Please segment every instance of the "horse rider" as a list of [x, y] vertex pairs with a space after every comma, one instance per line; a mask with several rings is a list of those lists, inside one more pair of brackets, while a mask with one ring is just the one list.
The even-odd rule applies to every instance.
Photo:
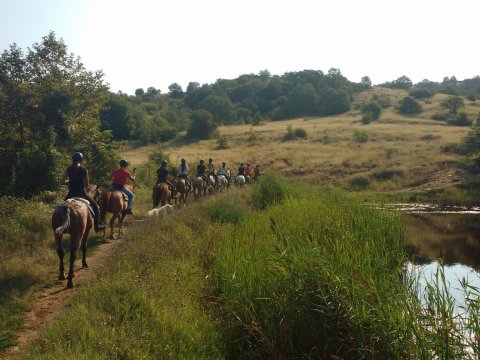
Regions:
[[99, 223], [99, 208], [97, 203], [92, 197], [88, 195], [85, 189], [89, 186], [89, 182], [88, 171], [82, 165], [84, 158], [83, 154], [79, 152], [75, 152], [72, 157], [72, 165], [66, 169], [63, 178], [62, 183], [68, 183], [69, 190], [65, 200], [75, 197], [83, 198], [89, 201], [94, 213], [94, 230], [97, 232], [101, 231], [105, 229], [105, 225]]
[[238, 175], [246, 176], [245, 175], [245, 168], [243, 163], [241, 163], [238, 169]]
[[203, 178], [206, 182], [209, 187], [211, 187], [209, 179], [209, 176], [206, 175], [206, 166], [204, 165], [204, 161], [205, 160], [201, 159], [199, 164], [197, 167], [197, 176], [199, 176]]
[[218, 183], [218, 179], [217, 174], [215, 170], [215, 166], [213, 162], [213, 158], [210, 157], [209, 159], [208, 166], [208, 174], [211, 175], [215, 178], [216, 183]]
[[254, 170], [254, 179], [257, 180], [259, 179], [261, 175], [260, 171], [259, 166], [260, 165], [256, 164]]
[[253, 169], [248, 162], [247, 165], [245, 168], [244, 173], [244, 175], [247, 179], [247, 177], [251, 177], [253, 174]]
[[227, 186], [230, 186], [230, 182], [231, 178], [230, 177], [229, 172], [226, 166], [226, 162], [224, 161], [223, 161], [218, 174], [221, 175], [225, 176], [225, 179], [226, 177], [228, 183]]
[[162, 159], [160, 168], [157, 169], [157, 179], [156, 184], [165, 183], [167, 184], [170, 189], [172, 196], [172, 198], [176, 199], [175, 185], [168, 180], [168, 171], [166, 167], [167, 165], [167, 161]]
[[183, 158], [182, 157], [181, 162], [178, 168], [178, 175], [176, 175], [180, 178], [184, 178], [187, 183], [187, 185], [191, 190], [191, 182], [188, 176], [190, 171], [185, 158]]
[[133, 169], [133, 176], [127, 169], [129, 164], [127, 160], [124, 159], [119, 162], [120, 167], [113, 170], [111, 174], [112, 182], [112, 189], [122, 191], [128, 198], [128, 203], [126, 211], [125, 209], [125, 214], [133, 215], [132, 210], [134, 199], [134, 194], [132, 191], [125, 187], [125, 184], [128, 179], [135, 180], [136, 172], [136, 168]]

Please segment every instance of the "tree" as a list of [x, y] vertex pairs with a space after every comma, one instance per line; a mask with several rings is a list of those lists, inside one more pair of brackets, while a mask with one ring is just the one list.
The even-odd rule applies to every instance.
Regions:
[[371, 123], [369, 122], [376, 120], [380, 119], [381, 111], [381, 107], [377, 104], [373, 102], [370, 102], [370, 103], [362, 105], [361, 110], [363, 114], [362, 122], [365, 124]]
[[[109, 87], [103, 82], [103, 75], [101, 71], [93, 72], [86, 70], [78, 57], [68, 53], [66, 45], [51, 32], [38, 43], [33, 44], [28, 50], [26, 55], [14, 44], [0, 56], [0, 149], [2, 153], [0, 164], [3, 174], [0, 184], [0, 193], [12, 193], [22, 195], [30, 195], [43, 190], [53, 190], [58, 187], [58, 173], [62, 172], [73, 151], [81, 151], [91, 159], [98, 155], [92, 163], [96, 165], [90, 172], [97, 175], [97, 161], [109, 161], [106, 152], [113, 150], [108, 147], [110, 135], [100, 131], [99, 113]], [[102, 157], [92, 149], [92, 143], [102, 150]], [[36, 176], [25, 176], [32, 173]]]
[[214, 95], [210, 95], [203, 99], [198, 106], [203, 109], [208, 111], [213, 117], [213, 120], [218, 124], [230, 124], [234, 122], [235, 118], [232, 104], [229, 98], [221, 96]]
[[463, 139], [460, 145], [460, 149], [464, 155], [480, 155], [480, 114], [479, 112], [477, 119], [472, 125], [471, 129]]
[[422, 111], [422, 107], [421, 106], [416, 100], [409, 96], [406, 96], [401, 100], [399, 105], [398, 108], [399, 113], [408, 115], [420, 113]]
[[411, 88], [413, 86], [413, 82], [407, 76], [403, 75], [395, 80], [394, 81], [383, 84], [383, 86], [396, 89], [400, 89], [407, 90]]
[[200, 109], [192, 112], [190, 116], [191, 122], [190, 126], [187, 132], [187, 136], [198, 139], [207, 139], [212, 137], [217, 125], [214, 121], [212, 116], [207, 110]]
[[317, 109], [318, 95], [316, 90], [313, 85], [309, 83], [298, 85], [291, 90], [288, 95], [287, 103], [288, 111], [291, 116], [296, 116], [311, 115], [315, 114]]
[[136, 96], [140, 98], [142, 98], [145, 94], [144, 90], [142, 89], [144, 88], [139, 88], [135, 90], [135, 96]]
[[168, 87], [169, 91], [169, 96], [173, 99], [178, 99], [183, 97], [184, 93], [182, 87], [177, 83], [173, 83]]
[[361, 78], [361, 82], [360, 83], [364, 89], [368, 89], [372, 87], [372, 83], [370, 78], [367, 76], [365, 76]]
[[442, 101], [441, 104], [442, 107], [448, 108], [450, 113], [455, 114], [456, 114], [459, 109], [464, 106], [464, 101], [462, 97], [458, 96], [449, 96], [449, 97]]

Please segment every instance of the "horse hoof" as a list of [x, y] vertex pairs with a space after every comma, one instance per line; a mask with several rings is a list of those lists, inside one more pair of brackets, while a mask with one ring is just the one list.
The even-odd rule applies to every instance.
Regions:
[[82, 264], [83, 269], [88, 269], [88, 265], [89, 264], [86, 263]]
[[66, 277], [65, 273], [60, 273], [58, 279], [59, 280], [65, 280], [66, 278]]

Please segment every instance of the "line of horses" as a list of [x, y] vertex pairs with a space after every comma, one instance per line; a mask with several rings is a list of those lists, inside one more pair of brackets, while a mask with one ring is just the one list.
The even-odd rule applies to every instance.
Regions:
[[[84, 269], [89, 268], [86, 259], [88, 235], [93, 226], [94, 220], [93, 215], [89, 208], [88, 201], [80, 198], [74, 198], [66, 201], [56, 207], [52, 215], [52, 223], [59, 262], [59, 280], [67, 280], [67, 288], [73, 288], [74, 265], [78, 251], [81, 247], [82, 253], [82, 265]], [[127, 207], [127, 199], [121, 191], [115, 190], [100, 191], [99, 187], [95, 185], [90, 185], [86, 192], [100, 204], [100, 222], [105, 223], [107, 213], [113, 214], [109, 220], [110, 230], [110, 240], [115, 239], [114, 232], [114, 224], [117, 219], [119, 223], [118, 234], [120, 238], [124, 233], [124, 227], [125, 211]], [[190, 191], [196, 200], [216, 193], [226, 191], [229, 186], [227, 179], [224, 175], [209, 176], [210, 187], [202, 176], [198, 176], [191, 180], [191, 186], [189, 186], [186, 179], [179, 177], [171, 179], [175, 185], [175, 190], [177, 194], [175, 198], [175, 204], [179, 201], [179, 206], [185, 206]], [[152, 196], [153, 208], [171, 203], [172, 195], [169, 186], [165, 183], [161, 183], [154, 186]], [[64, 261], [64, 252], [62, 241], [63, 234], [70, 234], [70, 258], [68, 275], [65, 274]], [[242, 175], [238, 175], [235, 179], [235, 186], [239, 189], [243, 188], [248, 180]], [[103, 238], [106, 243], [106, 230], [103, 230]], [[135, 186], [126, 185], [133, 191]]]

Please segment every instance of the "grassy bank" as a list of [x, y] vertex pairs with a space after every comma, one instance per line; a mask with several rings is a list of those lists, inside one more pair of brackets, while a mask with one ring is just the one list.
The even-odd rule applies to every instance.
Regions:
[[[372, 208], [358, 196], [310, 186], [296, 186], [266, 176], [267, 181], [250, 191], [234, 191], [192, 204], [164, 219], [149, 219], [130, 227], [126, 238], [97, 278], [79, 290], [71, 306], [59, 320], [52, 324], [29, 350], [24, 358], [72, 359], [81, 354], [88, 358], [329, 358], [333, 355], [346, 359], [377, 358], [428, 359], [438, 355], [446, 359], [465, 355], [465, 348], [458, 339], [463, 329], [456, 326], [446, 298], [434, 287], [428, 290], [429, 298], [428, 307], [422, 307], [414, 294], [415, 281], [405, 281], [404, 268], [406, 258], [403, 221], [397, 215]], [[479, 313], [473, 302], [471, 314]], [[475, 331], [475, 321], [468, 325]]]

